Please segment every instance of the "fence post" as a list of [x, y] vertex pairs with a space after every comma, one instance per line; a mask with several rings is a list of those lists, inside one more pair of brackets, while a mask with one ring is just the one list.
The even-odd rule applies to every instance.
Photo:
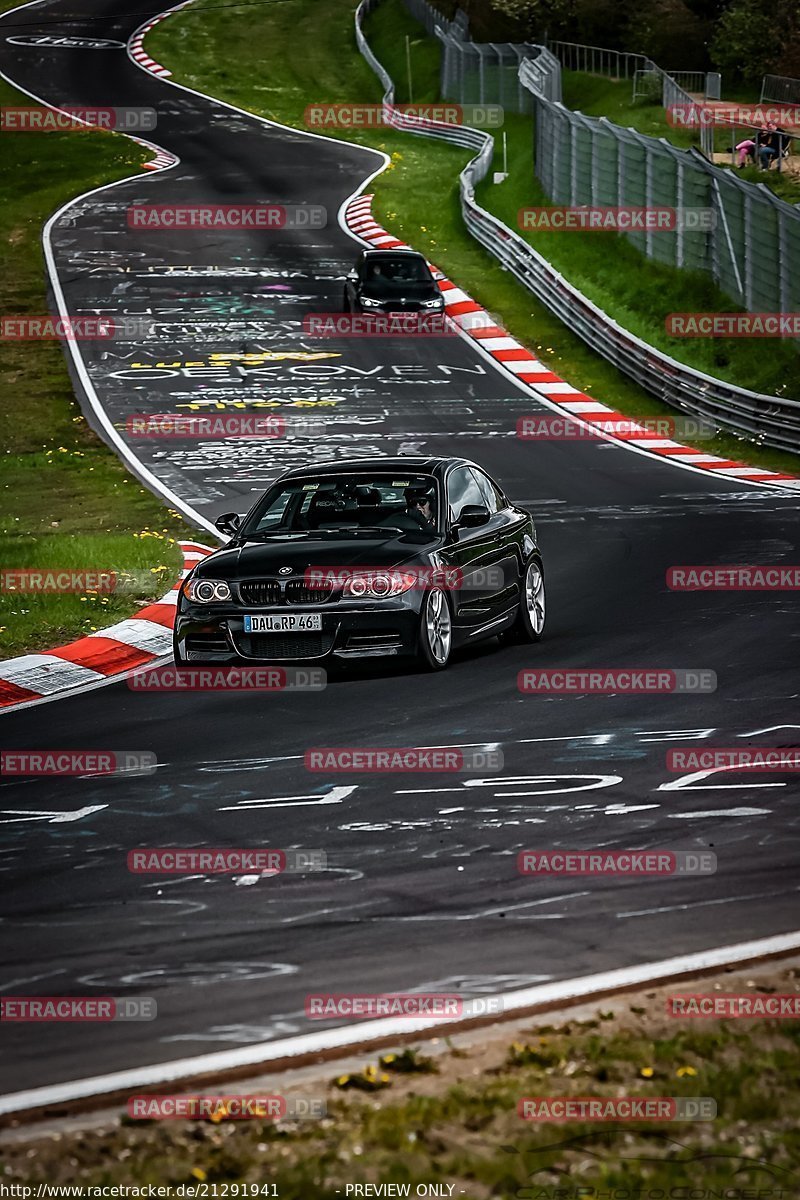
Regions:
[[778, 210], [777, 217], [778, 245], [779, 282], [780, 292], [780, 311], [788, 312], [791, 305], [789, 246], [788, 232], [786, 222], [786, 214]]
[[744, 266], [745, 272], [743, 305], [748, 311], [752, 311], [754, 256], [752, 252], [752, 202], [749, 192], [744, 192]]
[[576, 202], [577, 182], [577, 176], [578, 120], [574, 114], [570, 113], [569, 123], [570, 129], [570, 153], [571, 157], [570, 168], [570, 192], [568, 203], [573, 206]]
[[[652, 207], [653, 201], [653, 157], [655, 150], [648, 141], [644, 143], [645, 153], [645, 205], [648, 210]], [[645, 253], [648, 258], [652, 258], [653, 234], [648, 220], [646, 225], [645, 238]]]
[[597, 198], [597, 128], [593, 125], [589, 125], [591, 151], [590, 152], [590, 196], [591, 204], [595, 205]]
[[678, 268], [683, 268], [685, 257], [684, 234], [684, 226], [683, 213], [685, 193], [684, 164], [682, 157], [676, 157], [676, 206], [678, 210], [678, 226], [676, 231], [675, 264]]
[[[735, 277], [739, 294], [737, 299], [744, 305], [745, 288], [743, 287], [741, 275], [730, 232], [721, 191], [717, 178], [713, 174], [711, 178], [713, 191], [717, 202], [719, 219], [718, 225], [722, 228], [725, 237], [728, 253]], [[719, 240], [714, 236], [717, 249], [715, 256], [716, 279], [718, 283], [720, 279], [718, 268], [718, 250]]]

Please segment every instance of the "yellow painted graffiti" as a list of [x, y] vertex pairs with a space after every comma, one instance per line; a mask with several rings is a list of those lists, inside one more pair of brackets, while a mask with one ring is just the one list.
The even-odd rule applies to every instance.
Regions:
[[341, 398], [329, 398], [325, 399], [296, 399], [292, 400], [270, 399], [259, 399], [249, 400], [245, 403], [216, 403], [212, 405], [191, 403], [178, 403], [175, 408], [198, 412], [206, 410], [212, 407], [221, 411], [228, 411], [232, 408], [240, 409], [285, 407], [304, 408], [335, 406], [339, 404]]
[[293, 360], [293, 361], [308, 362], [342, 357], [340, 353], [327, 352], [294, 351], [288, 352], [265, 351], [256, 353], [233, 352], [229, 353], [210, 353], [206, 359], [194, 360], [161, 361], [154, 363], [135, 362], [130, 364], [131, 369], [146, 369], [161, 368], [165, 369], [198, 368], [213, 366], [224, 366], [235, 362], [255, 366], [270, 362]]

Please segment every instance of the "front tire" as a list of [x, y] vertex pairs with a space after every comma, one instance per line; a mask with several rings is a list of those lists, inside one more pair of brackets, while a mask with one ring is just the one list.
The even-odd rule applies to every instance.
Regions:
[[514, 623], [501, 637], [504, 642], [530, 642], [535, 643], [541, 641], [544, 631], [546, 611], [544, 574], [541, 559], [533, 558], [528, 561], [523, 578], [519, 607]]
[[441, 670], [447, 667], [452, 649], [452, 620], [446, 595], [440, 588], [433, 588], [426, 595], [420, 616], [418, 661], [425, 670]]

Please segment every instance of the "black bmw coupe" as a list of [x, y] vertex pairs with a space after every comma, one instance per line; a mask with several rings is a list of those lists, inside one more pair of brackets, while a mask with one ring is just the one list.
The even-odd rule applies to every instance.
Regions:
[[343, 306], [345, 312], [364, 313], [414, 313], [430, 316], [441, 315], [445, 310], [444, 299], [423, 255], [408, 249], [381, 250], [368, 249], [361, 252], [353, 269], [347, 276], [344, 289]]
[[464, 459], [413, 456], [329, 463], [286, 471], [241, 519], [235, 512], [218, 517], [216, 525], [231, 541], [196, 565], [181, 586], [174, 632], [174, 651], [177, 664], [217, 664], [362, 658], [376, 656], [415, 656], [425, 669], [444, 669], [455, 647], [497, 635], [532, 642], [541, 639], [545, 617], [544, 570], [531, 514], [513, 505], [500, 488], [480, 467]]

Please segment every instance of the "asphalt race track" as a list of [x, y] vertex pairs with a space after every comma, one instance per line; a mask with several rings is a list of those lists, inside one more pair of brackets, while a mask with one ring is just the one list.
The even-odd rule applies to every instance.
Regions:
[[[0, 784], [1, 993], [148, 995], [158, 1000], [158, 1019], [150, 1024], [8, 1026], [3, 1033], [3, 1092], [307, 1032], [303, 997], [310, 992], [448, 991], [488, 994], [789, 931], [798, 924], [798, 786], [794, 774], [720, 774], [688, 780], [665, 770], [666, 752], [682, 745], [793, 745], [797, 740], [800, 631], [793, 593], [670, 593], [664, 574], [674, 564], [795, 564], [798, 548], [797, 496], [688, 470], [603, 442], [523, 442], [514, 436], [517, 417], [536, 411], [536, 401], [462, 338], [311, 340], [301, 332], [303, 315], [340, 308], [343, 278], [358, 248], [336, 220], [339, 207], [383, 162], [375, 152], [273, 126], [174, 87], [137, 68], [122, 48], [94, 50], [33, 43], [40, 34], [112, 39], [124, 44], [153, 8], [144, 0], [63, 0], [16, 11], [0, 21], [0, 68], [10, 81], [54, 105], [154, 107], [159, 119], [151, 139], [180, 158], [179, 165], [98, 192], [65, 211], [53, 227], [53, 249], [68, 312], [147, 317], [154, 329], [144, 340], [82, 343], [90, 389], [119, 436], [173, 498], [208, 523], [226, 509], [241, 511], [284, 467], [307, 459], [396, 453], [403, 447], [475, 458], [536, 516], [548, 575], [548, 627], [542, 644], [511, 649], [487, 642], [431, 677], [395, 666], [351, 668], [318, 694], [137, 694], [123, 683], [11, 713], [2, 722], [3, 746], [151, 750], [161, 764], [155, 776], [12, 781]], [[516, 852], [525, 847], [600, 848], [714, 849], [718, 873], [698, 878], [532, 880], [516, 874]], [[222, 876], [137, 877], [126, 870], [126, 853], [137, 846], [266, 846], [323, 849], [327, 871], [252, 880]], [[303, 767], [304, 751], [317, 746], [469, 746], [504, 751], [504, 771], [487, 776], [314, 775]], [[539, 698], [517, 691], [517, 672], [525, 667], [670, 667], [714, 670], [720, 684], [713, 694]], [[141, 231], [126, 224], [131, 205], [204, 202], [324, 205], [326, 227], [247, 234]], [[124, 430], [132, 413], [223, 411], [319, 419], [320, 429], [269, 442], [135, 441]], [[96, 428], [101, 426], [78, 378], [76, 388]]]

